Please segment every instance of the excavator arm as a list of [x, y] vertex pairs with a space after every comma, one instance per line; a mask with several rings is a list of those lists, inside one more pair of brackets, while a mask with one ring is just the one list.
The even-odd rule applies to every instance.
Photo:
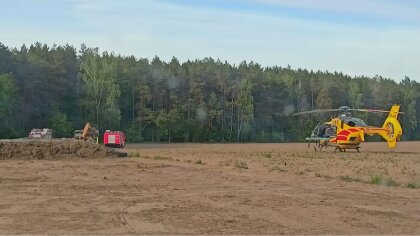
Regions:
[[85, 140], [83, 141], [91, 140], [97, 143], [98, 143], [98, 138], [99, 134], [98, 130], [94, 127], [88, 122], [88, 124], [87, 122], [82, 130], [75, 130], [74, 133], [74, 138], [80, 140]]
[[90, 131], [88, 130], [92, 128], [92, 127], [90, 123], [88, 123], [90, 122], [86, 123], [85, 128], [84, 126], [83, 132], [81, 136], [82, 139], [85, 140], [86, 140], [88, 132]]

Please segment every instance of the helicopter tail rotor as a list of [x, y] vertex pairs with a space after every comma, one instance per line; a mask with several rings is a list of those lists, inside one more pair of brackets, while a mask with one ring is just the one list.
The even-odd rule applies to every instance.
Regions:
[[390, 148], [394, 148], [396, 146], [396, 142], [399, 141], [402, 135], [402, 130], [401, 125], [398, 120], [398, 116], [400, 107], [399, 105], [394, 105], [389, 112], [389, 114], [382, 127], [382, 128], [388, 130], [380, 132], [380, 135], [387, 141]]

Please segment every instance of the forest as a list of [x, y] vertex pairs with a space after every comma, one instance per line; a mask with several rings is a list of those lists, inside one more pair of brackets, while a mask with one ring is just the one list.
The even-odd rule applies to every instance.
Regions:
[[[324, 114], [309, 116], [290, 116], [296, 112], [317, 109], [330, 109], [345, 105], [356, 108], [388, 109], [394, 104], [400, 104], [404, 114], [400, 118], [404, 131], [403, 140], [420, 140], [420, 84], [410, 77], [398, 78], [400, 82], [378, 75], [373, 77], [364, 76], [352, 77], [341, 72], [311, 71], [284, 66], [264, 67], [257, 63], [244, 61], [237, 65], [211, 58], [197, 59], [180, 62], [175, 56], [169, 61], [163, 61], [157, 56], [150, 59], [116, 54], [83, 45], [79, 48], [69, 45], [50, 45], [37, 43], [19, 48], [10, 48], [0, 42], [0, 138], [24, 138], [32, 128], [52, 128], [56, 138], [71, 137], [74, 129], [80, 129], [89, 121], [103, 133], [107, 129], [124, 131], [129, 142], [278, 142], [301, 141], [310, 134], [316, 123], [330, 119], [335, 114]], [[370, 125], [382, 125], [385, 115], [356, 113], [352, 115], [363, 118]]]

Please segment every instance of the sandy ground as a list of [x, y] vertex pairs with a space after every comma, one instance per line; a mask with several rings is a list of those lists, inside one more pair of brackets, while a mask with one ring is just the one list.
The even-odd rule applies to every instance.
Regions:
[[420, 187], [420, 142], [400, 143], [395, 150], [388, 150], [385, 143], [365, 143], [361, 153], [332, 153], [332, 149], [318, 154], [304, 144], [160, 144], [128, 145], [129, 158], [72, 158], [36, 160], [16, 158], [0, 159], [0, 234], [420, 234], [420, 189], [413, 189], [408, 187]]

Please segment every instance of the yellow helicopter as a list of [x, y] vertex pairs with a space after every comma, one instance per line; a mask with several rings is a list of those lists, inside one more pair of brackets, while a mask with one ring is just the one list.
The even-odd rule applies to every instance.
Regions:
[[[322, 149], [330, 146], [335, 148], [334, 152], [338, 151], [344, 152], [348, 149], [356, 149], [359, 153], [360, 144], [365, 141], [365, 135], [373, 136], [374, 135], [378, 135], [387, 141], [389, 149], [396, 147], [396, 142], [399, 141], [402, 135], [402, 127], [398, 120], [398, 115], [403, 113], [399, 112], [400, 106], [398, 105], [393, 105], [389, 111], [382, 110], [362, 109], [352, 109], [347, 106], [343, 106], [337, 109], [312, 110], [312, 111], [301, 112], [293, 114], [292, 116], [305, 115], [324, 112], [340, 112], [339, 116], [330, 121], [318, 124], [313, 131], [310, 137], [305, 138], [309, 147], [311, 143], [315, 143], [314, 148], [317, 151], [322, 151]], [[351, 111], [367, 112], [374, 113], [389, 113], [388, 116], [381, 127], [368, 126], [362, 119], [358, 118], [352, 117]]]

